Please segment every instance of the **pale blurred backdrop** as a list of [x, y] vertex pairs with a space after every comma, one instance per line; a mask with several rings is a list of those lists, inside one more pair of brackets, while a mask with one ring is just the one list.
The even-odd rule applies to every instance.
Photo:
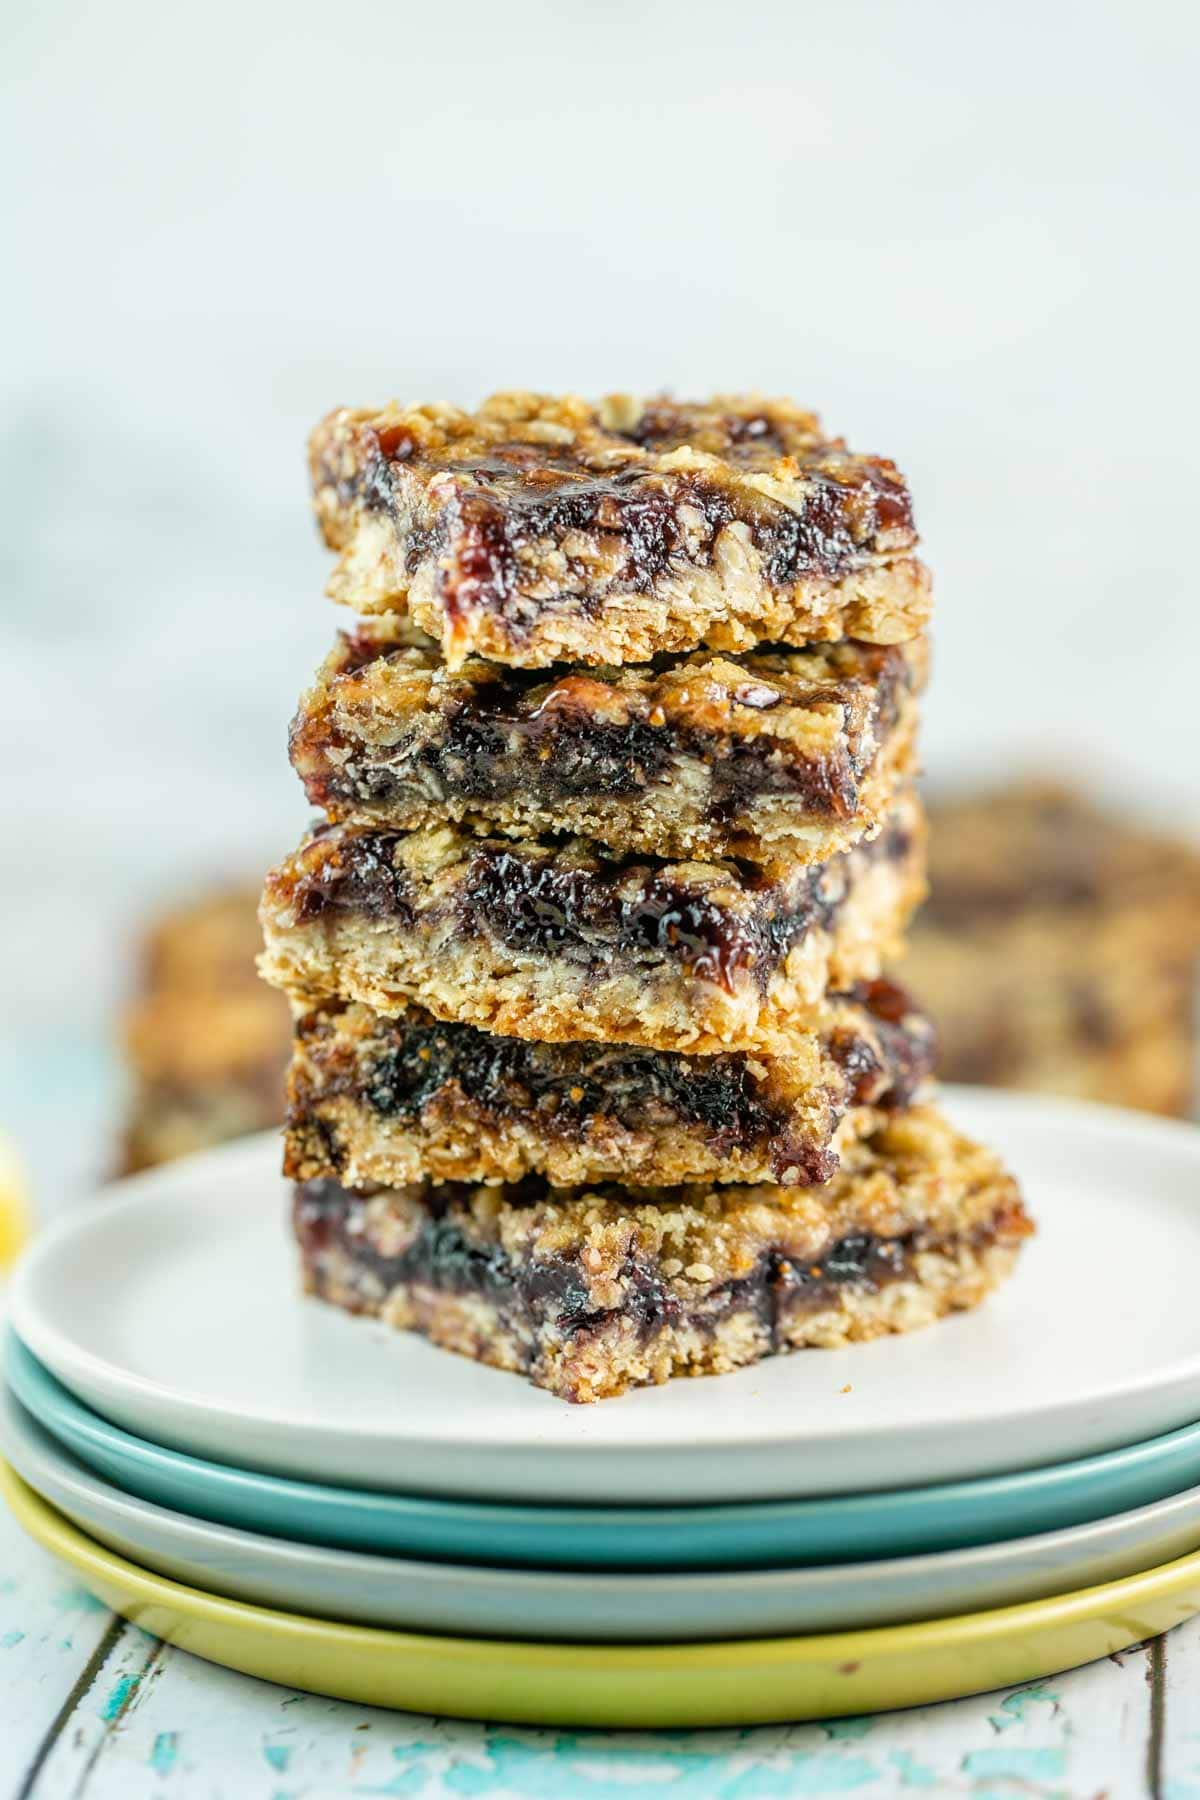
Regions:
[[1193, 829], [1200, 811], [1197, 714], [1200, 604], [1194, 585], [1199, 11], [1167, 0], [976, 7], [945, 0], [578, 5], [214, 1], [189, 11], [138, 0], [43, 4], [3, 17], [4, 317], [1, 760], [6, 774], [0, 919], [0, 1121], [24, 1137], [50, 1204], [98, 1165], [116, 1077], [105, 1052], [126, 947], [141, 909], [210, 877], [262, 868], [296, 836], [306, 809], [285, 757], [286, 720], [336, 625], [308, 512], [301, 448], [307, 426], [334, 403], [443, 397], [468, 402], [497, 387], [785, 391], [815, 406], [858, 447], [893, 454], [910, 476], [938, 590], [937, 663], [924, 746], [932, 775], [956, 782], [1028, 765], [1083, 771], [1097, 787]]

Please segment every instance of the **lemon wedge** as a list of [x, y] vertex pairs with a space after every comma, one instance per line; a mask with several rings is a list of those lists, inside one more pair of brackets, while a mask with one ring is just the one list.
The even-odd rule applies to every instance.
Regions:
[[10, 1140], [0, 1137], [0, 1271], [7, 1269], [16, 1258], [30, 1235], [30, 1212], [27, 1186], [23, 1170]]

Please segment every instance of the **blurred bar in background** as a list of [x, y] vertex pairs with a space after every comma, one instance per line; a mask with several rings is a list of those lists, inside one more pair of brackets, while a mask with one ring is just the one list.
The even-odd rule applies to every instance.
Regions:
[[943, 1079], [1064, 1095], [1182, 1117], [1192, 1114], [1196, 1091], [1196, 967], [1200, 944], [1200, 851], [1104, 811], [1080, 794], [1048, 783], [1024, 782], [931, 805], [931, 895], [913, 930], [903, 975], [939, 1027]]
[[262, 941], [256, 915], [258, 890], [248, 887], [207, 893], [155, 920], [146, 934], [140, 957], [140, 991], [124, 1020], [123, 1045], [134, 1083], [119, 1159], [127, 1174], [282, 1122], [283, 1084], [291, 1047], [291, 1022], [287, 1002], [258, 978], [254, 962]]

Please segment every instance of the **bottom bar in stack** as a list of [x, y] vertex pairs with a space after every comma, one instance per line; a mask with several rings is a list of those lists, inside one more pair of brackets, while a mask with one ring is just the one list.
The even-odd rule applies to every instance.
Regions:
[[676, 1376], [725, 1372], [795, 1348], [832, 1347], [925, 1326], [950, 1311], [975, 1306], [1009, 1273], [1022, 1240], [1033, 1230], [1015, 1183], [995, 1156], [955, 1130], [934, 1107], [917, 1105], [846, 1148], [835, 1177], [820, 1187], [696, 1184], [671, 1188], [551, 1187], [537, 1177], [507, 1186], [423, 1182], [397, 1188], [355, 1192], [329, 1180], [310, 1180], [295, 1189], [294, 1222], [307, 1290], [351, 1312], [371, 1314], [474, 1359], [519, 1372], [568, 1401], [588, 1402]]

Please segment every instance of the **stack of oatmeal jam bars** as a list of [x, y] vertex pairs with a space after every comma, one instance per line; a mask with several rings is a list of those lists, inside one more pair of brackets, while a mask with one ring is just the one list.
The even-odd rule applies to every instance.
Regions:
[[285, 1156], [307, 1289], [582, 1402], [676, 1375], [724, 1372], [788, 1349], [870, 1339], [976, 1304], [1007, 1273], [1030, 1226], [1014, 1182], [992, 1154], [959, 1134], [928, 1099], [933, 1033], [902, 990], [881, 977], [925, 889], [925, 822], [911, 783], [930, 594], [903, 481], [890, 461], [852, 453], [791, 403], [750, 398], [588, 402], [517, 393], [495, 396], [472, 415], [444, 405], [332, 413], [310, 445], [317, 519], [339, 561], [329, 591], [364, 620], [340, 637], [292, 724], [291, 759], [324, 820], [266, 880], [263, 973], [290, 997], [295, 1018]]

